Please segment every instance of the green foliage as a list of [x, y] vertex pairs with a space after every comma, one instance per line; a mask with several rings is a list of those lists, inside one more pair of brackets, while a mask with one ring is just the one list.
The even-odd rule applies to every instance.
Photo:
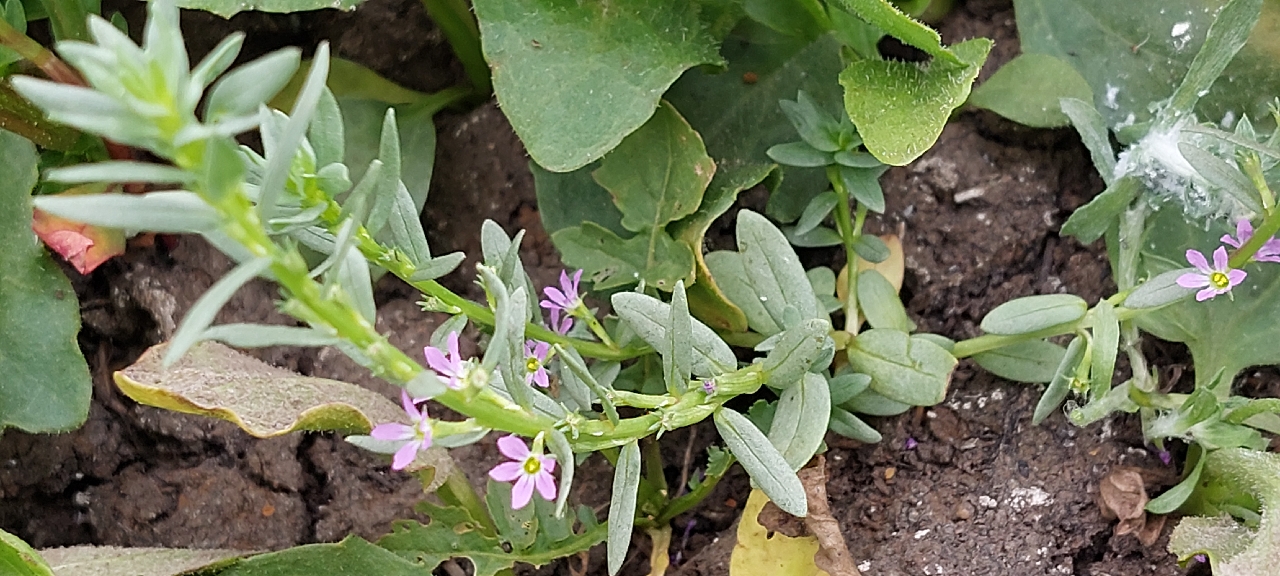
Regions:
[[626, 558], [630, 545], [637, 501], [637, 492], [641, 479], [641, 453], [637, 442], [633, 441], [623, 446], [616, 463], [609, 511], [608, 526], [607, 560], [609, 573], [612, 575], [618, 572]]
[[0, 238], [7, 247], [0, 255], [0, 308], [5, 314], [0, 326], [0, 369], [6, 376], [0, 383], [0, 428], [14, 426], [29, 432], [60, 432], [78, 427], [87, 417], [92, 388], [91, 375], [75, 339], [80, 327], [78, 306], [72, 286], [36, 239], [30, 225], [32, 218], [29, 196], [36, 183], [37, 154], [32, 144], [11, 132], [0, 130], [0, 202]]
[[803, 487], [787, 461], [762, 432], [746, 417], [728, 408], [722, 408], [715, 413], [714, 420], [716, 427], [731, 453], [742, 463], [743, 467], [766, 495], [784, 511], [798, 517], [807, 516], [807, 500]]
[[421, 575], [422, 565], [355, 536], [350, 536], [337, 544], [311, 544], [259, 555], [244, 559], [223, 570], [217, 571], [217, 576], [301, 576], [326, 573], [342, 574], [373, 573], [389, 576], [406, 576]]
[[252, 553], [246, 551], [218, 549], [126, 548], [110, 546], [90, 546], [86, 545], [45, 549], [42, 554], [52, 570], [59, 576], [171, 576], [191, 574], [215, 574]]
[[1087, 303], [1077, 296], [1068, 294], [1051, 294], [1019, 298], [999, 305], [985, 316], [981, 323], [981, 328], [987, 333], [1003, 335], [1016, 335], [1033, 333], [1057, 325], [1076, 321], [1083, 317], [1088, 309]]
[[1004, 65], [984, 83], [973, 90], [968, 102], [974, 106], [990, 110], [1013, 121], [1032, 127], [1061, 127], [1070, 123], [1070, 118], [1060, 109], [1060, 99], [1067, 98], [1089, 101], [1093, 95], [1086, 80], [1068, 63], [1050, 55], [1030, 53], [1020, 55]]
[[871, 376], [870, 389], [890, 400], [916, 406], [930, 406], [941, 402], [944, 398], [957, 360], [950, 353], [931, 341], [893, 329], [872, 329], [858, 335], [847, 350], [849, 362], [855, 371]]
[[1063, 347], [1043, 340], [1031, 340], [974, 355], [973, 359], [980, 366], [998, 376], [1011, 380], [1030, 383], [1047, 383], [1052, 380], [1066, 352]]
[[832, 410], [831, 400], [826, 379], [818, 374], [805, 372], [796, 384], [783, 391], [777, 404], [767, 436], [793, 470], [800, 470], [818, 450], [825, 436]]
[[364, 0], [284, 0], [255, 0], [251, 1], [233, 0], [178, 0], [177, 5], [182, 8], [204, 10], [225, 18], [229, 18], [234, 15], [244, 11], [252, 11], [274, 13], [290, 13], [335, 8], [347, 11], [353, 10]]
[[[1280, 457], [1271, 453], [1240, 449], [1225, 449], [1211, 452], [1204, 457], [1206, 464], [1199, 482], [1205, 494], [1214, 494], [1193, 504], [1191, 512], [1198, 515], [1184, 518], [1170, 536], [1169, 549], [1183, 562], [1200, 553], [1208, 555], [1214, 574], [1262, 574], [1271, 571], [1280, 552], [1280, 535], [1275, 517], [1275, 503], [1280, 496]], [[1250, 522], [1241, 523], [1225, 513], [1235, 511], [1249, 512]], [[1253, 499], [1256, 504], [1240, 506], [1244, 498]]]
[[53, 576], [53, 571], [42, 557], [26, 543], [10, 533], [0, 530], [0, 566], [6, 574], [14, 576]]
[[570, 172], [602, 157], [652, 116], [664, 92], [688, 67], [720, 63], [715, 42], [700, 20], [696, 3], [680, 7], [651, 0], [625, 0], [604, 5], [580, 5], [560, 0], [539, 0], [533, 3], [510, 0], [480, 0], [475, 5], [485, 56], [493, 70], [493, 84], [499, 103], [534, 160], [551, 171]]

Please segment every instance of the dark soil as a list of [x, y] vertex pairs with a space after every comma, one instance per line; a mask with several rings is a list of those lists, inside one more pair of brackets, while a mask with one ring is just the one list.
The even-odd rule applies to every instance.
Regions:
[[[414, 480], [330, 434], [310, 434], [255, 441], [229, 423], [138, 406], [115, 390], [109, 375], [169, 336], [196, 298], [231, 267], [228, 261], [198, 239], [185, 236], [136, 247], [86, 278], [72, 274], [85, 316], [80, 342], [95, 376], [94, 404], [84, 428], [62, 435], [31, 435], [10, 431], [0, 439], [0, 525], [39, 548], [77, 544], [262, 549], [337, 540], [350, 533], [375, 539], [424, 496]], [[1168, 531], [1153, 547], [1144, 547], [1132, 536], [1115, 536], [1094, 501], [1100, 479], [1118, 465], [1149, 469], [1151, 477], [1168, 477], [1170, 472], [1144, 447], [1136, 420], [1121, 417], [1078, 430], [1058, 414], [1038, 428], [1029, 423], [1040, 388], [1000, 380], [963, 361], [943, 405], [871, 422], [886, 438], [877, 446], [828, 437], [831, 505], [860, 568], [866, 575], [1121, 575], [1181, 573], [1164, 547]], [[935, 148], [910, 166], [890, 171], [884, 179], [887, 213], [869, 224], [873, 232], [903, 232], [908, 271], [904, 291], [909, 311], [923, 329], [956, 338], [974, 336], [982, 314], [1012, 297], [1069, 291], [1094, 301], [1113, 290], [1102, 245], [1084, 246], [1056, 234], [1065, 216], [1103, 188], [1074, 132], [1028, 130], [983, 112], [965, 111], [948, 125]], [[552, 283], [561, 265], [539, 222], [527, 157], [495, 103], [436, 117], [439, 139], [432, 193], [424, 218], [434, 249], [479, 255], [479, 223], [489, 217], [511, 232], [527, 229], [523, 258], [538, 285]], [[246, 14], [227, 22], [198, 13], [183, 16], [196, 58], [232, 29], [248, 29], [251, 55], [285, 45], [313, 46], [318, 39], [332, 39], [336, 54], [364, 63], [403, 85], [430, 92], [461, 81], [460, 67], [416, 0], [371, 0], [351, 15], [327, 12], [283, 17]], [[676, 520], [672, 548], [681, 574], [727, 574], [736, 517], [750, 487], [738, 470], [700, 508]], [[1008, 0], [975, 0], [960, 6], [939, 26], [947, 43], [982, 35], [998, 42], [983, 77], [1018, 53], [1013, 12]], [[414, 292], [391, 277], [378, 283], [379, 327], [399, 347], [416, 355], [442, 318], [419, 310]], [[360, 383], [394, 398], [395, 391], [334, 350], [255, 350], [258, 358], [302, 373]], [[217, 318], [219, 322], [287, 322], [274, 308], [275, 288], [258, 282], [242, 290]], [[706, 424], [663, 437], [670, 480], [697, 467], [702, 449], [716, 437]], [[579, 471], [577, 490], [594, 503], [607, 493], [611, 470], [596, 458]], [[477, 480], [499, 458], [491, 442], [455, 451], [455, 457]], [[646, 574], [648, 543], [639, 538], [625, 571]], [[448, 280], [455, 289], [475, 295], [469, 279], [456, 274]], [[141, 3], [122, 6], [132, 22], [140, 22]], [[603, 573], [602, 553], [594, 551], [591, 573]], [[538, 572], [568, 573], [562, 564]]]

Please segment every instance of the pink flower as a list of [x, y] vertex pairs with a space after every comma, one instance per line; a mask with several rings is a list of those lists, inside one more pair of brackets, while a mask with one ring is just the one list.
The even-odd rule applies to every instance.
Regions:
[[427, 450], [432, 444], [432, 430], [425, 406], [419, 411], [406, 391], [402, 391], [402, 405], [414, 425], [408, 425], [397, 423], [388, 423], [380, 424], [371, 431], [370, 436], [376, 439], [386, 441], [401, 441], [405, 443], [395, 452], [391, 469], [402, 470], [412, 463], [416, 456], [417, 452]]
[[468, 362], [463, 361], [459, 353], [458, 340], [458, 332], [450, 332], [447, 340], [448, 356], [440, 350], [431, 346], [424, 347], [424, 355], [430, 368], [435, 371], [441, 376], [447, 379], [448, 388], [457, 389], [462, 387], [469, 368]]
[[1245, 271], [1230, 268], [1226, 248], [1220, 246], [1213, 252], [1213, 266], [1210, 267], [1204, 255], [1197, 250], [1187, 250], [1186, 255], [1187, 260], [1196, 268], [1197, 272], [1186, 273], [1177, 278], [1176, 283], [1185, 288], [1204, 288], [1196, 294], [1196, 301], [1203, 301], [1228, 292], [1235, 286], [1241, 283], [1247, 275]]
[[572, 282], [566, 272], [562, 270], [560, 277], [560, 288], [548, 287], [544, 289], [544, 293], [547, 298], [540, 302], [540, 307], [552, 310], [561, 310], [569, 314], [581, 304], [579, 289], [579, 283], [583, 270], [579, 270], [573, 275]]
[[562, 310], [557, 307], [552, 307], [550, 311], [550, 328], [558, 334], [565, 335], [569, 332], [573, 325], [573, 317], [567, 314], [562, 317]]
[[[1237, 222], [1236, 238], [1226, 234], [1221, 237], [1221, 241], [1237, 249], [1241, 248], [1252, 237], [1254, 230], [1248, 219], [1242, 219]], [[1273, 238], [1266, 241], [1252, 257], [1253, 261], [1280, 263], [1280, 240]]]
[[512, 509], [521, 509], [529, 503], [535, 488], [542, 498], [549, 501], [556, 498], [556, 487], [553, 476], [556, 460], [554, 456], [533, 453], [518, 436], [511, 435], [498, 439], [497, 444], [500, 452], [512, 461], [501, 463], [489, 471], [489, 476], [497, 482], [515, 482], [512, 492]]
[[526, 383], [531, 383], [543, 388], [549, 387], [549, 380], [545, 365], [550, 347], [548, 343], [532, 340], [527, 340], [525, 348]]

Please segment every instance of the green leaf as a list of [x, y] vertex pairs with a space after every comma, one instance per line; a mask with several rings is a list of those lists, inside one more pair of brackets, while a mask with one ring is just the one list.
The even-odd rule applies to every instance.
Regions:
[[56, 216], [96, 226], [167, 233], [185, 233], [213, 231], [219, 226], [220, 218], [216, 210], [192, 192], [176, 191], [164, 191], [138, 195], [114, 194], [102, 194], [39, 196], [32, 199], [35, 208]]
[[216, 315], [231, 297], [245, 284], [260, 274], [266, 272], [272, 263], [271, 258], [259, 257], [241, 264], [221, 278], [204, 293], [192, 306], [182, 321], [167, 347], [163, 362], [166, 366], [171, 365], [198, 341], [199, 336], [211, 325]]
[[836, 4], [840, 7], [907, 44], [916, 47], [930, 55], [953, 64], [960, 64], [965, 60], [941, 45], [941, 39], [938, 33], [904, 14], [888, 1], [882, 0], [837, 0]]
[[238, 323], [210, 327], [200, 334], [198, 341], [216, 340], [237, 348], [252, 348], [272, 346], [322, 346], [333, 345], [339, 342], [338, 338], [314, 328]]
[[892, 165], [904, 165], [917, 158], [935, 142], [951, 112], [966, 100], [973, 82], [993, 43], [986, 39], [971, 39], [955, 45], [950, 49], [961, 61], [960, 65], [948, 64], [937, 59], [927, 64], [868, 59], [852, 62], [839, 76], [840, 83], [845, 89], [844, 107], [864, 140], [864, 146], [881, 162]]
[[586, 222], [591, 222], [620, 236], [629, 234], [621, 224], [622, 214], [614, 203], [608, 191], [595, 182], [592, 173], [600, 163], [594, 163], [568, 173], [550, 172], [531, 161], [529, 167], [533, 175], [537, 196], [537, 206], [544, 229], [552, 235], [561, 230], [577, 226]]
[[1087, 204], [1077, 209], [1063, 225], [1060, 234], [1074, 236], [1084, 243], [1092, 243], [1105, 234], [1116, 222], [1119, 217], [1137, 197], [1142, 188], [1138, 180], [1130, 175], [1112, 181], [1106, 189]]
[[53, 571], [39, 553], [22, 540], [5, 531], [0, 530], [0, 568], [5, 574], [13, 576], [54, 576]]
[[858, 301], [859, 307], [872, 328], [889, 328], [909, 333], [915, 330], [915, 325], [907, 315], [897, 291], [891, 283], [877, 270], [864, 270], [858, 274], [857, 285]]
[[856, 416], [843, 408], [834, 407], [830, 417], [829, 426], [832, 432], [851, 439], [866, 443], [877, 443], [882, 440], [882, 435], [872, 427]]
[[203, 10], [217, 15], [223, 18], [227, 18], [244, 11], [250, 11], [274, 13], [292, 13], [335, 8], [345, 11], [352, 11], [364, 0], [253, 0], [249, 1], [235, 0], [177, 0], [177, 4], [180, 8]]
[[791, 142], [772, 146], [766, 152], [769, 158], [782, 165], [804, 168], [815, 168], [824, 167], [834, 163], [834, 158], [832, 153], [819, 150], [807, 143], [803, 142]]
[[1062, 347], [1044, 340], [1029, 340], [973, 355], [973, 360], [981, 367], [1000, 377], [1019, 382], [1034, 383], [1046, 383], [1051, 382], [1067, 350]]
[[[1183, 561], [1198, 553], [1207, 553], [1216, 574], [1265, 574], [1273, 571], [1280, 540], [1274, 516], [1275, 503], [1280, 496], [1277, 480], [1280, 476], [1280, 462], [1275, 454], [1256, 450], [1238, 449], [1223, 449], [1209, 452], [1204, 458], [1206, 463], [1200, 479], [1201, 486], [1208, 488], [1192, 498], [1205, 501], [1193, 512], [1207, 517], [1186, 517], [1174, 530], [1170, 537], [1169, 549]], [[1223, 513], [1239, 509], [1244, 503], [1253, 522], [1243, 525]], [[1255, 506], [1261, 510], [1261, 519], [1251, 510]]]
[[1061, 108], [1060, 99], [1067, 98], [1082, 101], [1091, 101], [1092, 93], [1088, 83], [1070, 64], [1056, 57], [1044, 54], [1027, 53], [1019, 55], [1004, 65], [983, 84], [974, 89], [969, 99], [970, 105], [990, 110], [1006, 118], [1027, 126], [1043, 128], [1066, 126], [1071, 120]]
[[794, 516], [803, 517], [807, 516], [807, 500], [802, 484], [786, 460], [763, 433], [744, 416], [723, 406], [713, 417], [714, 423], [730, 451], [741, 463], [743, 467], [764, 493], [782, 510]]
[[[824, 111], [813, 98], [802, 90], [798, 92], [796, 101], [780, 100], [779, 106], [805, 142], [811, 147], [824, 152], [838, 152], [843, 148], [840, 138], [841, 127], [839, 122]], [[779, 0], [785, 2], [795, 0]], [[813, 34], [815, 39], [819, 34]]]
[[1089, 152], [1095, 168], [1105, 183], [1109, 186], [1113, 183], [1116, 163], [1116, 158], [1104, 120], [1092, 103], [1091, 99], [1062, 98], [1059, 103], [1060, 109], [1069, 119]]
[[1199, 483], [1207, 459], [1203, 454], [1188, 475], [1177, 484], [1167, 490], [1159, 496], [1149, 501], [1145, 507], [1145, 511], [1155, 514], [1170, 514], [1179, 508], [1190, 496]]
[[746, 271], [743, 257], [739, 252], [717, 251], [706, 255], [705, 260], [709, 271], [728, 299], [742, 311], [751, 329], [765, 336], [771, 336], [782, 331], [778, 323], [774, 321], [758, 295]]
[[892, 416], [904, 413], [910, 409], [912, 405], [891, 400], [871, 389], [865, 390], [840, 406], [852, 412], [874, 416]]
[[812, 373], [804, 373], [798, 384], [783, 391], [777, 404], [768, 437], [794, 471], [805, 465], [819, 448], [825, 435], [832, 409], [830, 394], [825, 377]]
[[879, 177], [889, 168], [876, 162], [876, 167], [850, 167], [846, 165], [842, 165], [839, 170], [841, 178], [850, 195], [858, 202], [864, 205], [871, 211], [877, 213], [883, 213], [885, 209], [885, 202], [882, 188], [879, 182]]
[[940, 402], [944, 399], [957, 360], [942, 348], [930, 341], [912, 337], [904, 332], [888, 329], [872, 329], [858, 335], [847, 350], [849, 362], [854, 370], [872, 376], [871, 389], [888, 398], [899, 402], [917, 406], [931, 406]]
[[0, 323], [0, 371], [7, 376], [0, 382], [0, 430], [11, 425], [32, 433], [67, 431], [80, 425], [87, 417], [92, 386], [90, 374], [76, 340], [80, 327], [79, 307], [72, 287], [57, 265], [43, 249], [31, 229], [32, 214], [28, 198], [37, 181], [37, 152], [31, 143], [11, 132], [0, 130], [0, 201], [0, 239], [6, 248], [0, 252], [0, 310], [4, 310], [4, 321]]
[[661, 231], [666, 224], [692, 214], [701, 202], [704, 193], [716, 170], [715, 164], [707, 154], [701, 138], [669, 103], [663, 102], [648, 122], [627, 137], [610, 153], [604, 157], [599, 168], [592, 173], [596, 182], [609, 191], [623, 216], [622, 225], [630, 231], [643, 234]]
[[[657, 350], [670, 345], [667, 341], [668, 328], [663, 321], [671, 317], [671, 305], [646, 295], [632, 292], [620, 292], [612, 296], [611, 301], [616, 312], [640, 337]], [[736, 357], [726, 343], [707, 326], [696, 320], [690, 320], [692, 348], [692, 373], [700, 377], [707, 377], [731, 371], [737, 367]]]
[[1167, 108], [1175, 114], [1182, 115], [1191, 113], [1197, 101], [1207, 93], [1245, 43], [1259, 18], [1263, 0], [1230, 0], [1216, 13], [1207, 33], [1203, 46], [1197, 52], [1189, 67], [1187, 74], [1174, 92]]
[[1027, 334], [1058, 325], [1076, 321], [1083, 318], [1088, 309], [1087, 303], [1079, 297], [1071, 294], [1050, 294], [1024, 297], [1006, 302], [998, 306], [985, 316], [980, 325], [981, 329], [990, 334], [1005, 335], [1016, 335]]
[[[268, 220], [276, 214], [279, 195], [283, 192], [295, 159], [301, 148], [305, 134], [324, 90], [329, 64], [330, 45], [323, 41], [317, 49], [313, 64], [285, 123], [273, 145], [268, 138], [269, 131], [263, 130], [263, 146], [267, 163], [260, 183], [257, 209], [261, 219]], [[270, 117], [268, 109], [262, 109], [261, 115]]]
[[767, 375], [767, 385], [778, 390], [788, 390], [801, 382], [815, 362], [824, 355], [824, 349], [830, 351], [829, 339], [830, 323], [821, 319], [810, 319], [783, 332], [774, 347], [765, 358], [762, 366]]
[[1194, 294], [1196, 290], [1192, 288], [1184, 288], [1176, 283], [1177, 278], [1187, 273], [1194, 272], [1195, 268], [1180, 268], [1160, 273], [1145, 281], [1126, 297], [1123, 303], [1125, 307], [1133, 309], [1156, 308], [1177, 302]]
[[1086, 345], [1085, 338], [1077, 337], [1070, 342], [1048, 386], [1038, 402], [1033, 414], [1032, 425], [1038, 425], [1056, 410], [1066, 398], [1071, 389], [1071, 384], [1077, 373], [1077, 368], [1084, 357]]
[[[594, 523], [594, 517], [586, 516], [591, 522], [582, 526], [582, 532], [554, 542], [539, 536], [532, 548], [505, 552], [499, 540], [484, 533], [478, 521], [471, 517], [464, 508], [442, 507], [424, 501], [417, 505], [418, 511], [432, 520], [426, 525], [410, 521], [398, 521], [393, 527], [392, 533], [380, 538], [378, 545], [413, 563], [417, 575], [422, 574], [422, 570], [431, 570], [449, 558], [466, 558], [473, 562], [476, 576], [491, 576], [520, 562], [541, 566], [561, 557], [571, 555], [604, 541], [607, 529], [606, 525]], [[362, 572], [358, 569], [350, 573], [357, 574]]]
[[303, 376], [272, 366], [213, 342], [205, 342], [197, 345], [168, 369], [162, 367], [161, 359], [168, 344], [156, 345], [149, 349], [131, 366], [115, 374], [115, 381], [124, 393], [140, 403], [174, 411], [215, 417], [232, 422], [253, 436], [263, 438], [276, 436], [299, 430], [327, 431], [332, 430], [366, 433], [377, 423], [392, 422], [408, 423], [403, 410], [382, 396], [358, 386], [333, 380]]
[[206, 122], [214, 122], [224, 119], [256, 114], [259, 106], [271, 99], [283, 88], [299, 65], [301, 51], [291, 47], [275, 51], [238, 67], [214, 83], [208, 96], [204, 117]]
[[737, 242], [746, 269], [752, 271], [748, 276], [761, 302], [778, 326], [786, 326], [785, 312], [788, 307], [794, 307], [800, 319], [825, 318], [826, 314], [820, 308], [813, 290], [795, 253], [782, 233], [764, 217], [744, 208], [738, 213], [737, 230]]
[[668, 393], [674, 396], [682, 395], [687, 387], [692, 368], [692, 319], [689, 313], [687, 296], [682, 282], [677, 282], [669, 308], [670, 312], [665, 327], [666, 329], [661, 348], [654, 348], [662, 356], [664, 377]]
[[584, 279], [589, 280], [597, 291], [627, 286], [642, 280], [648, 285], [662, 289], [671, 289], [680, 279], [691, 283], [694, 278], [694, 256], [688, 246], [673, 239], [665, 232], [657, 232], [650, 236], [638, 235], [624, 240], [609, 230], [592, 222], [585, 222], [580, 226], [562, 229], [552, 235], [553, 242], [560, 251], [565, 265], [585, 270]]
[[59, 576], [169, 576], [192, 573], [217, 573], [238, 562], [240, 558], [253, 554], [249, 551], [220, 549], [194, 549], [126, 547], [83, 545], [46, 549], [42, 553], [53, 572]]
[[196, 175], [172, 166], [157, 164], [128, 161], [110, 161], [90, 164], [83, 164], [49, 170], [45, 177], [52, 181], [75, 184], [82, 183], [146, 182], [163, 183], [186, 183], [196, 179]]
[[838, 405], [843, 404], [864, 391], [869, 387], [872, 378], [868, 375], [856, 373], [846, 373], [831, 378], [828, 382], [832, 405]]
[[822, 2], [818, 0], [746, 0], [743, 6], [748, 17], [786, 35], [809, 39], [813, 39], [830, 29], [830, 22]]
[[[1071, 63], [1091, 85], [1097, 109], [1112, 127], [1149, 121], [1153, 117], [1148, 104], [1167, 99], [1182, 82], [1226, 0], [1168, 0], [1160, 4], [1160, 10], [1136, 10], [1130, 5], [1099, 0], [1015, 0], [1017, 24], [1023, 52], [1048, 54]], [[1183, 94], [1190, 96], [1209, 90], [1199, 101], [1197, 110], [1203, 118], [1219, 120], [1230, 110], [1233, 117], [1267, 118], [1269, 97], [1260, 98], [1280, 81], [1280, 69], [1275, 63], [1280, 44], [1274, 34], [1255, 34], [1219, 76], [1208, 65], [1198, 80], [1186, 82]], [[1263, 21], [1272, 21], [1280, 12], [1280, 5], [1263, 1]], [[1205, 78], [1213, 82], [1211, 87], [1204, 83]]]
[[1115, 308], [1109, 301], [1101, 300], [1094, 309], [1093, 340], [1091, 350], [1091, 373], [1090, 398], [1096, 398], [1106, 394], [1111, 388], [1120, 338], [1120, 327]]
[[838, 203], [839, 196], [833, 191], [830, 190], [814, 197], [805, 208], [792, 230], [793, 234], [804, 234], [816, 228], [831, 212]]
[[420, 575], [423, 568], [410, 560], [355, 536], [350, 536], [337, 544], [311, 544], [246, 558], [219, 572], [217, 576], [301, 576], [324, 573], [343, 574], [374, 573], [385, 576], [407, 576]]
[[620, 0], [607, 6], [552, 0], [481, 0], [475, 4], [484, 53], [493, 71], [493, 86], [500, 105], [535, 162], [556, 172], [572, 171], [601, 157], [649, 119], [663, 94], [684, 70], [697, 65], [721, 63], [716, 42], [701, 26], [696, 3], [677, 7], [648, 0]]
[[[780, 100], [793, 98], [802, 89], [821, 110], [840, 110], [841, 96], [839, 87], [830, 81], [842, 68], [839, 43], [829, 34], [810, 42], [788, 37], [763, 29], [755, 29], [742, 41], [727, 42], [721, 50], [730, 65], [726, 71], [696, 68], [685, 73], [665, 96], [703, 137], [709, 154], [722, 170], [728, 165], [760, 164], [766, 161], [766, 150], [777, 143], [796, 140], [797, 133], [779, 105]], [[829, 187], [824, 169], [787, 168], [784, 179], [769, 184], [771, 191], [767, 214], [788, 223], [798, 217], [810, 198]], [[743, 82], [746, 74], [754, 75], [756, 83]]]
[[[325, 84], [337, 100], [369, 101], [393, 105], [409, 105], [420, 104], [432, 98], [432, 95], [405, 88], [379, 75], [371, 69], [352, 61], [331, 56], [329, 74]], [[274, 108], [283, 110], [293, 103], [309, 72], [313, 60], [303, 61], [286, 85], [271, 101], [270, 105]], [[437, 107], [426, 106], [425, 111], [430, 115]], [[380, 113], [377, 119], [380, 123], [381, 117]]]
[[485, 503], [490, 516], [493, 520], [500, 539], [511, 545], [514, 550], [522, 551], [534, 544], [539, 528], [534, 506], [528, 505], [518, 510], [512, 508], [512, 484], [505, 482], [496, 482], [491, 478], [487, 480], [485, 491]]
[[[343, 117], [340, 106], [332, 91], [326, 84], [319, 99], [315, 116], [307, 131], [307, 139], [315, 153], [317, 166], [323, 167], [335, 163], [341, 163], [345, 156], [345, 140]], [[331, 59], [330, 75], [332, 76], [336, 59]], [[303, 76], [295, 74], [295, 80]]]
[[548, 446], [559, 464], [560, 476], [554, 513], [558, 517], [563, 517], [568, 498], [570, 493], [575, 472], [575, 458], [567, 438], [559, 429], [552, 429], [548, 437]]
[[633, 440], [622, 447], [615, 469], [608, 520], [608, 530], [607, 559], [609, 574], [614, 575], [619, 571], [630, 547], [631, 536], [635, 518], [636, 503], [641, 476], [641, 456], [637, 441]]
[[1236, 164], [1227, 161], [1204, 149], [1187, 142], [1179, 142], [1178, 149], [1184, 159], [1212, 186], [1225, 192], [1250, 211], [1257, 213], [1262, 213], [1262, 205], [1255, 187]]

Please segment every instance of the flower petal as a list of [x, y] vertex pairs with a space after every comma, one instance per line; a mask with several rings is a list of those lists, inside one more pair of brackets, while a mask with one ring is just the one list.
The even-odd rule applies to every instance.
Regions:
[[541, 367], [531, 375], [533, 383], [540, 387], [545, 388], [549, 388], [549, 378], [546, 369]]
[[459, 350], [459, 337], [457, 331], [451, 331], [447, 338], [447, 342], [449, 354], [449, 359], [455, 370], [461, 362], [461, 358]]
[[1246, 242], [1250, 239], [1254, 232], [1252, 225], [1249, 219], [1245, 219], [1241, 218], [1237, 223], [1236, 229], [1238, 241], [1242, 244]]
[[1213, 271], [1224, 272], [1228, 271], [1229, 258], [1225, 247], [1219, 246], [1213, 253], [1213, 264], [1214, 262]]
[[1188, 249], [1186, 253], [1186, 258], [1191, 265], [1203, 272], [1210, 272], [1211, 270], [1205, 257], [1201, 252], [1193, 249]]
[[496, 481], [503, 482], [509, 482], [515, 480], [523, 474], [522, 462], [504, 462], [496, 466], [489, 472], [489, 476]]
[[1232, 269], [1227, 272], [1226, 274], [1228, 278], [1228, 288], [1236, 286], [1243, 282], [1247, 275], [1247, 274], [1244, 270]]
[[542, 469], [549, 473], [553, 473], [555, 469], [557, 461], [554, 455], [544, 455], [539, 457]]
[[449, 361], [443, 352], [435, 347], [428, 346], [424, 348], [424, 355], [429, 367], [444, 376], [449, 377], [455, 376]]
[[530, 452], [529, 448], [520, 437], [513, 435], [507, 435], [497, 440], [497, 446], [502, 454], [507, 457], [518, 462], [522, 462], [529, 456]]
[[376, 439], [386, 441], [396, 441], [413, 439], [416, 435], [412, 427], [398, 423], [384, 423], [376, 426], [370, 431], [370, 436]]
[[515, 511], [521, 509], [530, 502], [534, 488], [534, 481], [532, 477], [528, 475], [522, 475], [516, 482], [512, 489], [512, 507]]
[[1212, 287], [1208, 287], [1196, 293], [1196, 301], [1204, 301], [1213, 298], [1221, 293], [1223, 293]]
[[544, 470], [534, 476], [534, 481], [536, 489], [543, 499], [550, 501], [555, 499], [556, 495], [556, 485], [552, 474]]
[[414, 461], [419, 448], [422, 445], [416, 441], [411, 441], [406, 443], [394, 454], [392, 466], [392, 470], [403, 470]]
[[421, 416], [407, 390], [402, 389], [401, 394], [402, 406], [407, 415], [409, 415], [412, 419], [417, 420], [421, 419]]
[[1176, 279], [1176, 283], [1180, 286], [1186, 288], [1201, 288], [1212, 284], [1206, 274], [1198, 273], [1186, 273], [1181, 275]]

